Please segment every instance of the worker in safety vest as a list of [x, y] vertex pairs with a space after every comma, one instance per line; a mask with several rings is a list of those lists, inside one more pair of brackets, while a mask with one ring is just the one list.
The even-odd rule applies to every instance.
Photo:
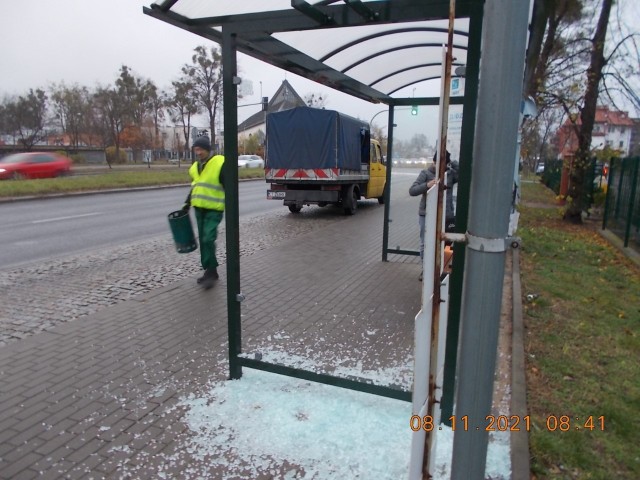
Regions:
[[204, 273], [196, 282], [206, 289], [212, 288], [219, 277], [217, 270], [218, 263], [216, 258], [215, 245], [218, 226], [222, 220], [225, 206], [225, 199], [224, 182], [222, 172], [222, 167], [224, 163], [224, 155], [211, 155], [211, 146], [209, 138], [205, 136], [200, 136], [193, 143], [192, 148], [197, 160], [190, 166], [189, 173], [192, 180], [191, 189], [182, 210], [188, 211], [190, 206], [194, 207], [199, 239], [201, 263]]

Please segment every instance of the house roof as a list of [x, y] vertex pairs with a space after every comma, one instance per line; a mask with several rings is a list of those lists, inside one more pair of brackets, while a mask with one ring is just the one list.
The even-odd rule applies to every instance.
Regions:
[[265, 123], [267, 113], [276, 112], [306, 105], [305, 101], [303, 100], [287, 80], [285, 79], [268, 103], [267, 107], [267, 111], [260, 111], [254, 114], [238, 125], [238, 132], [252, 128]]
[[[244, 0], [209, 2], [198, 0], [156, 0], [144, 13], [221, 44], [224, 31], [232, 33], [238, 51], [348, 94], [374, 103], [399, 104], [393, 100], [411, 98], [411, 87], [430, 86], [437, 92], [442, 76], [455, 75], [451, 72], [444, 74], [443, 46], [449, 42], [449, 1], [441, 0]], [[455, 6], [455, 21], [451, 32], [454, 58], [452, 70], [466, 64], [470, 25], [477, 19], [481, 22], [483, 0], [457, 0]]]
[[[615, 126], [634, 126], [634, 119], [630, 118], [627, 111], [610, 110], [608, 106], [598, 106], [596, 110], [595, 120], [595, 124], [607, 124]], [[566, 118], [561, 128], [562, 129], [571, 129], [573, 124], [570, 118]], [[580, 125], [582, 124], [580, 116], [577, 116], [575, 124]], [[596, 136], [598, 135], [602, 135], [607, 132], [598, 132], [594, 131], [592, 135]]]
[[622, 126], [630, 126], [634, 125], [633, 120], [629, 117], [628, 112], [623, 111], [611, 110], [606, 106], [603, 106], [596, 109], [595, 123], [607, 123], [611, 125]]

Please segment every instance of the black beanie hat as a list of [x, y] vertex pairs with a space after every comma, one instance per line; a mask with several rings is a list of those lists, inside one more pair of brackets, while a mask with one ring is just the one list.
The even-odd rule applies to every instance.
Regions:
[[201, 136], [197, 138], [196, 139], [192, 144], [192, 148], [197, 147], [199, 147], [207, 151], [211, 151], [211, 146], [210, 139], [206, 136]]
[[[447, 148], [446, 153], [446, 162], [447, 164], [451, 163], [451, 155]], [[438, 152], [434, 153], [433, 161], [436, 162], [437, 160], [437, 153]]]

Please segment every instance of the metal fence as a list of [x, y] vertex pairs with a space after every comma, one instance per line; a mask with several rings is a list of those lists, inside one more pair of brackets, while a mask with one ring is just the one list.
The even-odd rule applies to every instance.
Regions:
[[630, 247], [636, 250], [640, 250], [640, 157], [612, 159], [609, 171], [607, 192], [603, 220], [603, 229], [608, 229], [622, 239], [625, 247]]
[[563, 160], [544, 160], [544, 170], [541, 175], [541, 179], [542, 183], [555, 192], [556, 195], [559, 195], [560, 191], [561, 177], [562, 176]]
[[[603, 175], [602, 169], [604, 164], [595, 158], [592, 158], [590, 166], [586, 169], [584, 182], [584, 200], [583, 204], [587, 210], [594, 204], [595, 194], [603, 189], [606, 175]], [[546, 160], [544, 171], [541, 176], [542, 182], [558, 195], [560, 194], [563, 170], [566, 160]]]

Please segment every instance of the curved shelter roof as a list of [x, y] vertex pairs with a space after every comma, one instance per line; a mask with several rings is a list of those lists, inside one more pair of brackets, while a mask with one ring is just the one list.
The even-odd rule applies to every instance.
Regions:
[[[449, 39], [450, 0], [156, 0], [144, 13], [220, 44], [222, 48], [224, 109], [224, 155], [231, 159], [238, 155], [237, 106], [237, 55], [238, 51], [321, 84], [367, 101], [388, 104], [389, 125], [393, 125], [394, 107], [401, 105], [439, 105], [440, 92], [453, 73], [443, 69], [445, 47]], [[237, 170], [232, 162], [224, 162], [227, 266], [227, 295], [230, 377], [239, 379], [245, 366], [400, 399], [410, 399], [410, 393], [395, 388], [359, 382], [241, 357], [240, 273], [239, 222]], [[464, 104], [461, 131], [460, 165], [461, 180], [458, 192], [456, 227], [465, 228], [475, 124], [483, 17], [485, 0], [456, 0], [452, 44], [454, 60], [451, 71], [459, 65], [466, 65], [464, 97], [451, 98], [451, 103]], [[388, 253], [417, 255], [419, 253], [388, 248], [391, 162], [388, 166], [383, 237], [383, 259]], [[407, 93], [424, 86], [424, 91], [433, 91], [435, 95], [416, 99]], [[389, 155], [392, 159], [393, 128], [389, 128]]]
[[[143, 10], [147, 14], [222, 44], [222, 29], [228, 29], [236, 35], [238, 51], [343, 92], [369, 101], [393, 104], [395, 99], [406, 97], [407, 87], [429, 86], [437, 92], [442, 73], [443, 47], [448, 41], [449, 0], [378, 0], [372, 1], [350, 0], [217, 0], [159, 0]], [[457, 0], [456, 5], [453, 41], [454, 68], [466, 64], [470, 21], [475, 12], [481, 12], [482, 0]]]

